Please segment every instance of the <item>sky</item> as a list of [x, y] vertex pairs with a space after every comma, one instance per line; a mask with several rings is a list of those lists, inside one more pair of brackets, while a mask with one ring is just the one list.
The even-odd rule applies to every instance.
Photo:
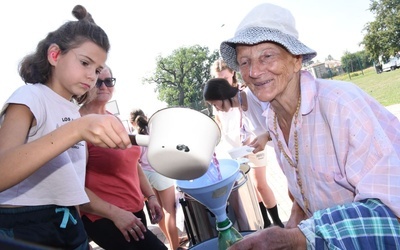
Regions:
[[[121, 120], [129, 119], [129, 112], [134, 108], [140, 108], [149, 115], [166, 106], [158, 100], [153, 85], [142, 84], [142, 79], [154, 73], [157, 56], [167, 56], [177, 49], [194, 45], [207, 46], [212, 51], [219, 48], [221, 42], [232, 37], [239, 23], [252, 8], [266, 1], [254, 0], [196, 0], [111, 1], [97, 0], [66, 1], [44, 0], [16, 0], [1, 2], [0, 28], [1, 32], [0, 42], [1, 52], [0, 68], [1, 76], [0, 104], [2, 105], [17, 87], [24, 85], [18, 74], [18, 64], [24, 56], [33, 52], [38, 44], [50, 31], [54, 31], [66, 21], [75, 20], [71, 13], [75, 4], [81, 4], [91, 13], [96, 23], [104, 29], [109, 36], [111, 47], [107, 62], [117, 80], [114, 93], [113, 103], [117, 103]], [[320, 0], [270, 0], [269, 2], [290, 9], [296, 20], [296, 26], [299, 33], [299, 40], [318, 53], [316, 60], [322, 62], [330, 55], [338, 61], [345, 51], [352, 53], [362, 50], [359, 44], [363, 38], [363, 28], [369, 22], [375, 20], [369, 9], [370, 0], [338, 0], [334, 1]]]

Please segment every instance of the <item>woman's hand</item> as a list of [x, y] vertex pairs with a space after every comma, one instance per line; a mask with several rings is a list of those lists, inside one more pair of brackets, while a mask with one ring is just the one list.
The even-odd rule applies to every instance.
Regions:
[[143, 232], [146, 232], [146, 228], [144, 224], [142, 223], [141, 219], [137, 217], [131, 212], [122, 209], [117, 207], [113, 207], [113, 209], [115, 209], [112, 214], [113, 214], [111, 219], [124, 236], [127, 241], [130, 242], [130, 235], [137, 241], [141, 240], [139, 239], [144, 239], [144, 235]]
[[147, 201], [149, 210], [150, 210], [150, 214], [149, 214], [151, 221], [151, 223], [155, 224], [160, 222], [160, 221], [163, 217], [164, 216], [163, 211], [161, 207], [158, 202], [157, 198], [155, 196], [151, 196]]
[[246, 250], [251, 249], [255, 250], [274, 249], [306, 249], [306, 239], [302, 232], [298, 228], [290, 229], [284, 229], [276, 226], [266, 229], [260, 230], [245, 236], [244, 238], [233, 245], [227, 250]]
[[248, 146], [255, 148], [253, 151], [253, 153], [257, 153], [264, 150], [267, 143], [270, 139], [269, 132], [264, 133], [256, 137], [253, 141], [248, 144]]
[[307, 216], [299, 205], [298, 205], [296, 201], [294, 199], [291, 211], [291, 214], [288, 221], [285, 226], [285, 228], [297, 228], [297, 226], [301, 221], [306, 219], [308, 218]]

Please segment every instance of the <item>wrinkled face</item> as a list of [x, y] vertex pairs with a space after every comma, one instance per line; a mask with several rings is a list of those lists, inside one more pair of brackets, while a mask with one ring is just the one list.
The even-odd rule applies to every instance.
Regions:
[[222, 78], [228, 81], [231, 86], [233, 83], [233, 78], [234, 72], [229, 70], [230, 69], [225, 69], [219, 72], [216, 72], [216, 78]]
[[301, 65], [302, 61], [301, 56], [295, 56], [279, 45], [269, 42], [265, 42], [254, 45], [237, 45], [236, 47], [237, 59], [242, 77], [250, 89], [259, 100], [266, 102], [271, 101], [284, 94], [287, 89], [296, 84], [298, 84], [298, 73], [301, 69]]

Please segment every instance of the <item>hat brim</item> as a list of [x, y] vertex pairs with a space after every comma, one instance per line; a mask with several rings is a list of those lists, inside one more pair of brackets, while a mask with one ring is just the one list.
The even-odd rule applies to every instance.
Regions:
[[263, 42], [274, 42], [279, 44], [286, 48], [291, 54], [296, 55], [302, 55], [303, 63], [308, 61], [315, 57], [317, 54], [315, 51], [309, 48], [294, 37], [290, 35], [283, 33], [279, 30], [262, 27], [251, 27], [240, 31], [238, 31], [233, 38], [230, 39], [221, 43], [220, 48], [220, 52], [223, 59], [232, 70], [239, 71], [239, 66], [237, 62], [236, 47], [237, 44], [243, 44], [252, 45], [257, 44]]

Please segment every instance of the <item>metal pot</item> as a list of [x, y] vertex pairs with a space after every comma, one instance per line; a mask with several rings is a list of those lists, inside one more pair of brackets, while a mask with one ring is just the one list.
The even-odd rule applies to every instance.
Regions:
[[151, 116], [148, 122], [149, 126], [149, 135], [130, 135], [132, 144], [148, 147], [148, 160], [151, 166], [159, 173], [170, 178], [181, 180], [189, 180], [197, 178], [205, 174], [208, 169], [212, 157], [216, 147], [220, 140], [221, 134], [219, 127], [213, 119], [198, 111], [189, 108], [177, 107], [172, 107], [159, 110]]

